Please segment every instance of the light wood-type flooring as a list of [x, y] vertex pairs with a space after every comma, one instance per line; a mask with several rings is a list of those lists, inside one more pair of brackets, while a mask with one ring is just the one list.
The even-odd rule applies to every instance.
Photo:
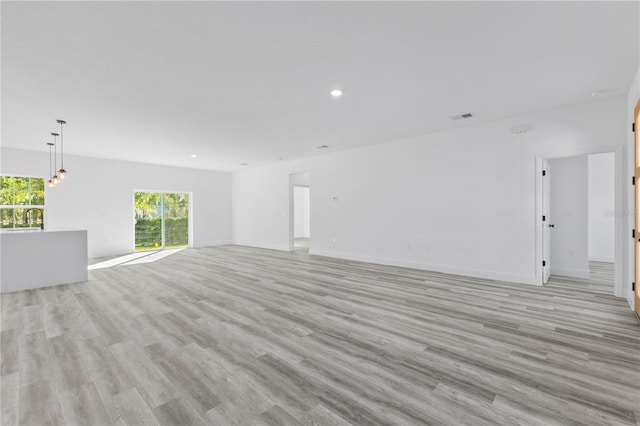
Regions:
[[408, 425], [431, 424], [468, 425], [638, 424], [640, 417], [640, 327], [626, 301], [612, 296], [611, 269], [608, 264], [594, 264], [592, 281], [554, 277], [544, 288], [312, 256], [303, 252], [290, 253], [234, 246], [184, 250], [153, 262], [91, 270], [90, 282], [1, 295], [1, 424], [162, 425]]

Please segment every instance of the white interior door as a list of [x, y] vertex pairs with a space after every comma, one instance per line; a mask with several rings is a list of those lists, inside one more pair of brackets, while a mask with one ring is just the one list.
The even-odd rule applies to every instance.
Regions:
[[550, 216], [550, 165], [547, 160], [543, 160], [542, 193], [543, 197], [542, 204], [542, 230], [543, 250], [543, 254], [542, 258], [543, 262], [543, 283], [545, 284], [549, 281], [551, 267], [550, 266], [550, 223], [551, 225]]

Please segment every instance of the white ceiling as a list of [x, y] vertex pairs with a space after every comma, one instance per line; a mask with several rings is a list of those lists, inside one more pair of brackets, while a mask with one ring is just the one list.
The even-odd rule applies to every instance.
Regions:
[[[251, 166], [356, 147], [589, 100], [593, 91], [604, 90], [610, 96], [625, 94], [639, 64], [639, 2], [115, 2], [2, 2], [2, 29], [2, 146], [45, 151], [57, 118], [66, 119], [65, 151], [74, 154], [218, 170], [237, 170], [244, 161]], [[477, 117], [453, 123], [447, 116], [472, 112]], [[336, 100], [328, 93], [337, 87], [345, 94]], [[318, 145], [329, 145], [330, 149], [316, 150]]]

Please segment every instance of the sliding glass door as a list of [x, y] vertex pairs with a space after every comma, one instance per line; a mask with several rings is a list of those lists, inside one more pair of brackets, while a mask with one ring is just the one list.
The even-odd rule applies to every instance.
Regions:
[[163, 197], [164, 206], [163, 211], [163, 235], [165, 248], [171, 248], [184, 247], [188, 246], [189, 240], [189, 226], [188, 222], [189, 216], [189, 195], [184, 193], [165, 193]]
[[135, 233], [135, 251], [187, 247], [189, 243], [189, 194], [183, 193], [141, 192], [134, 192]]

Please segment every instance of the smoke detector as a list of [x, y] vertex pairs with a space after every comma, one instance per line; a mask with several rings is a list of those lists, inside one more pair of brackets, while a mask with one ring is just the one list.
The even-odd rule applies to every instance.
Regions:
[[512, 133], [517, 135], [522, 134], [528, 133], [531, 127], [530, 125], [522, 124], [524, 125], [519, 125], [512, 128], [511, 129], [511, 133]]
[[466, 114], [462, 114], [448, 117], [450, 118], [450, 119], [455, 121], [465, 119], [471, 118], [474, 116], [470, 113], [464, 113]]
[[315, 148], [318, 149], [326, 149], [330, 147], [327, 145], [321, 145]]

